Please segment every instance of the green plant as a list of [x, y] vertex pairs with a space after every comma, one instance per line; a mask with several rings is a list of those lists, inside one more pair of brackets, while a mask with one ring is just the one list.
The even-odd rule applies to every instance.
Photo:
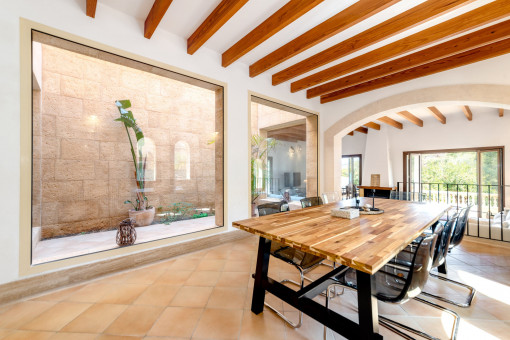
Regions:
[[251, 192], [252, 204], [259, 197], [260, 193], [265, 191], [268, 174], [266, 167], [268, 154], [275, 149], [278, 144], [277, 140], [270, 138], [264, 138], [257, 134], [252, 136], [251, 141]]
[[[164, 216], [161, 221], [161, 222], [165, 224], [169, 224], [172, 222], [179, 220], [183, 220], [194, 216], [196, 212], [196, 208], [191, 203], [183, 202], [172, 203], [164, 212]], [[159, 208], [163, 211], [163, 206]]]
[[[132, 112], [127, 110], [131, 105], [130, 100], [117, 100], [115, 103], [121, 116], [115, 120], [123, 123], [130, 143], [132, 158], [135, 170], [134, 173], [137, 187], [136, 196], [136, 203], [129, 200], [124, 201], [125, 204], [132, 204], [135, 210], [144, 210], [151, 207], [148, 204], [148, 198], [144, 195], [145, 185], [145, 172], [147, 159], [143, 157], [142, 151], [144, 143], [144, 134], [137, 124]], [[129, 127], [134, 131], [137, 142], [138, 157], [137, 157], [129, 131]]]

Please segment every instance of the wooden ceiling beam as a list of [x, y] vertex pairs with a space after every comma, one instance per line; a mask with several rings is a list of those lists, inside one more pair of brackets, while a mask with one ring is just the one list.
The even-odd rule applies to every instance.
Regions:
[[343, 31], [376, 14], [400, 0], [361, 0], [345, 9], [318, 25], [274, 51], [252, 64], [249, 69], [250, 73], [250, 77], [254, 77], [268, 70], [298, 54]]
[[324, 1], [325, 0], [291, 0], [258, 26], [222, 54], [222, 66], [226, 67], [234, 62], [272, 36], [310, 10]]
[[363, 125], [369, 128], [371, 128], [375, 130], [380, 130], [381, 128], [382, 127], [378, 124], [374, 122], [369, 122]]
[[192, 55], [209, 39], [236, 13], [249, 1], [247, 0], [223, 0], [211, 13], [187, 40], [187, 53]]
[[504, 115], [504, 109], [503, 108], [499, 108], [499, 117], [503, 117]]
[[420, 127], [423, 127], [423, 120], [420, 119], [408, 111], [402, 111], [397, 113], [400, 116], [404, 118], [410, 122]]
[[466, 65], [510, 53], [510, 39], [506, 39], [501, 41], [472, 50], [468, 51], [403, 71], [344, 89], [321, 96], [321, 103], [326, 103], [389, 86], [414, 79]]
[[351, 75], [346, 76], [307, 90], [307, 98], [312, 98], [346, 88], [404, 70], [466, 51], [508, 38], [510, 37], [510, 20], [503, 22], [449, 41], [414, 53], [356, 73]]
[[437, 120], [443, 124], [446, 124], [446, 118], [436, 107], [432, 106], [427, 108], [430, 112]]
[[396, 128], [399, 129], [403, 129], [403, 124], [389, 117], [386, 116], [376, 119], [386, 124]]
[[163, 17], [167, 11], [173, 0], [155, 0], [153, 5], [145, 21], [144, 26], [144, 38], [150, 39]]
[[360, 132], [366, 134], [368, 133], [368, 129], [364, 127], [359, 127], [354, 130], [355, 131]]
[[461, 108], [464, 114], [468, 120], [468, 121], [472, 121], [472, 115], [473, 117], [471, 109], [470, 110], [469, 106], [465, 105], [466, 106], [461, 106]]
[[86, 15], [92, 18], [95, 18], [96, 9], [97, 5], [97, 0], [86, 0]]
[[354, 135], [354, 131], [352, 131], [348, 133], [349, 136], [353, 136]]
[[[291, 83], [291, 91], [295, 92], [331, 80], [384, 61], [389, 59], [398, 57], [421, 48], [429, 46], [434, 43], [450, 38], [454, 36], [506, 17], [510, 11], [510, 2], [502, 2], [496, 1], [431, 27], [389, 44], [316, 73]], [[435, 1], [427, 1], [422, 4], [435, 3]]]
[[356, 35], [289, 67], [273, 75], [272, 80], [273, 85], [277, 85], [322, 66], [395, 35], [439, 16], [473, 1], [467, 0], [456, 1], [440, 0], [438, 1], [427, 1]]

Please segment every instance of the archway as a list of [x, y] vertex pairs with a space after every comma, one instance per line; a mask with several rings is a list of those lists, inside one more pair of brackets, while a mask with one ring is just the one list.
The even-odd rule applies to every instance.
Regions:
[[342, 137], [355, 128], [368, 122], [386, 115], [390, 112], [408, 110], [417, 107], [432, 106], [444, 103], [481, 106], [510, 109], [510, 85], [474, 84], [463, 84], [459, 85], [440, 86], [422, 89], [401, 93], [384, 98], [368, 104], [346, 115], [331, 126], [324, 133], [324, 191], [333, 191], [340, 188], [341, 175]]

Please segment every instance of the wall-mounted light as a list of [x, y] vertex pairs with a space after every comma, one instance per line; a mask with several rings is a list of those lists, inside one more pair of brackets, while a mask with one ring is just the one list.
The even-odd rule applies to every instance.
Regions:
[[294, 157], [295, 153], [295, 151], [294, 147], [290, 146], [292, 147], [289, 147], [289, 152], [288, 150], [289, 156], [290, 157], [292, 157], [290, 158]]

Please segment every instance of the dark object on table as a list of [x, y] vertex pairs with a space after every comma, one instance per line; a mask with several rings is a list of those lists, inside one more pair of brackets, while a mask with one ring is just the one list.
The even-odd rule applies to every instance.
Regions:
[[379, 209], [375, 207], [375, 189], [372, 189], [372, 197], [373, 201], [372, 206], [370, 209], [370, 211], [379, 211]]
[[322, 198], [320, 197], [307, 197], [300, 200], [302, 208], [310, 207], [315, 206], [322, 205], [323, 203]]
[[119, 225], [116, 236], [116, 241], [119, 246], [131, 245], [135, 243], [137, 236], [135, 228], [135, 221], [131, 217], [122, 221]]

